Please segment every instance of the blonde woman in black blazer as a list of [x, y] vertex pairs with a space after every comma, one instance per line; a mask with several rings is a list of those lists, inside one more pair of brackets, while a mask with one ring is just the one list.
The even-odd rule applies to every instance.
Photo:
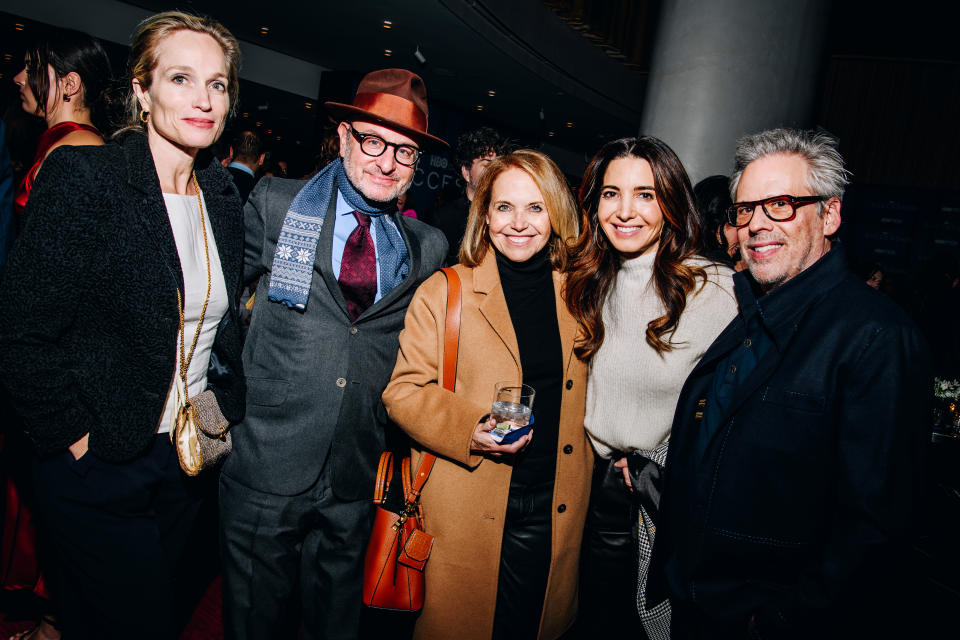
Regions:
[[167, 430], [182, 399], [177, 384], [182, 362], [190, 362], [186, 384], [192, 401], [201, 395], [230, 423], [242, 418], [244, 391], [240, 361], [241, 337], [237, 314], [242, 262], [242, 220], [240, 199], [227, 171], [203, 150], [218, 138], [237, 95], [238, 42], [219, 23], [172, 11], [143, 21], [131, 45], [131, 123], [113, 145], [57, 149], [47, 158], [27, 205], [29, 220], [0, 289], [0, 360], [2, 375], [38, 455], [35, 467], [38, 515], [55, 557], [54, 585], [62, 602], [61, 629], [68, 638], [174, 638], [173, 573], [200, 503], [196, 485], [182, 473]]

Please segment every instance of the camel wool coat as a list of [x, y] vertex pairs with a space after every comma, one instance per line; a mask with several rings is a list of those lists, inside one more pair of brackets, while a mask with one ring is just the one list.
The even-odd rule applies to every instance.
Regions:
[[[462, 311], [455, 393], [443, 389], [440, 383], [447, 290], [446, 278], [438, 272], [421, 285], [407, 311], [396, 367], [382, 397], [389, 416], [415, 440], [412, 467], [418, 468], [421, 446], [439, 456], [422, 494], [425, 530], [436, 538], [426, 570], [426, 600], [414, 634], [417, 639], [448, 638], [490, 640], [496, 604], [501, 541], [513, 466], [469, 452], [474, 427], [490, 412], [495, 383], [508, 380], [520, 384], [522, 377], [517, 341], [500, 282], [495, 255], [491, 249], [477, 268], [454, 266], [462, 281]], [[554, 271], [555, 299], [563, 354], [564, 372], [553, 505], [551, 562], [538, 638], [549, 640], [559, 637], [570, 627], [576, 617], [579, 554], [590, 489], [593, 455], [583, 427], [587, 367], [573, 355], [577, 325], [560, 296], [564, 277]]]

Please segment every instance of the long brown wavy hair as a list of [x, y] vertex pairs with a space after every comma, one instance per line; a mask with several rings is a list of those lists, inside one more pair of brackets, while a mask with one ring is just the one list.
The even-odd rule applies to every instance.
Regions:
[[576, 356], [587, 363], [599, 349], [604, 339], [602, 308], [621, 267], [622, 257], [606, 237], [599, 225], [598, 206], [607, 168], [614, 159], [635, 158], [646, 160], [652, 169], [656, 196], [663, 214], [663, 226], [654, 261], [653, 279], [657, 294], [665, 309], [665, 314], [647, 323], [646, 342], [661, 355], [674, 349], [671, 339], [686, 305], [687, 297], [697, 285], [697, 278], [706, 283], [706, 272], [700, 267], [685, 265], [684, 261], [699, 251], [699, 232], [702, 223], [696, 209], [691, 182], [679, 159], [670, 147], [656, 137], [645, 136], [637, 138], [624, 138], [612, 141], [603, 146], [587, 167], [579, 194], [583, 230], [578, 240], [570, 249], [564, 295], [567, 306], [580, 325], [583, 335], [575, 347]]

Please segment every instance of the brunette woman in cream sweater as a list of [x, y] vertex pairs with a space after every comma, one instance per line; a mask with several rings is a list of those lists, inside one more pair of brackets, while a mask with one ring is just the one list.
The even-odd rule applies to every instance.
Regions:
[[582, 555], [579, 628], [595, 633], [627, 631], [634, 635], [642, 627], [650, 638], [669, 638], [669, 604], [645, 603], [646, 571], [655, 528], [652, 518], [659, 502], [659, 482], [676, 403], [687, 376], [708, 347], [736, 313], [731, 270], [698, 256], [700, 223], [689, 178], [675, 153], [658, 138], [645, 137], [614, 140], [603, 147], [588, 166], [580, 193], [584, 230], [573, 250], [566, 291], [567, 302], [584, 335], [576, 350], [577, 356], [589, 364], [585, 426], [597, 456]]

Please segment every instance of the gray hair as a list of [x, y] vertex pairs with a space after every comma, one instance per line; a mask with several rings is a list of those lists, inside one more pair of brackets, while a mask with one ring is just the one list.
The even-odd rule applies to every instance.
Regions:
[[844, 161], [837, 149], [837, 142], [825, 133], [792, 129], [779, 128], [765, 131], [740, 138], [737, 143], [735, 158], [735, 170], [730, 179], [730, 188], [731, 198], [736, 202], [736, 194], [740, 179], [745, 168], [754, 161], [769, 155], [778, 154], [795, 154], [805, 159], [808, 166], [807, 185], [814, 194], [842, 199], [845, 187], [849, 183], [850, 173], [844, 166]]

